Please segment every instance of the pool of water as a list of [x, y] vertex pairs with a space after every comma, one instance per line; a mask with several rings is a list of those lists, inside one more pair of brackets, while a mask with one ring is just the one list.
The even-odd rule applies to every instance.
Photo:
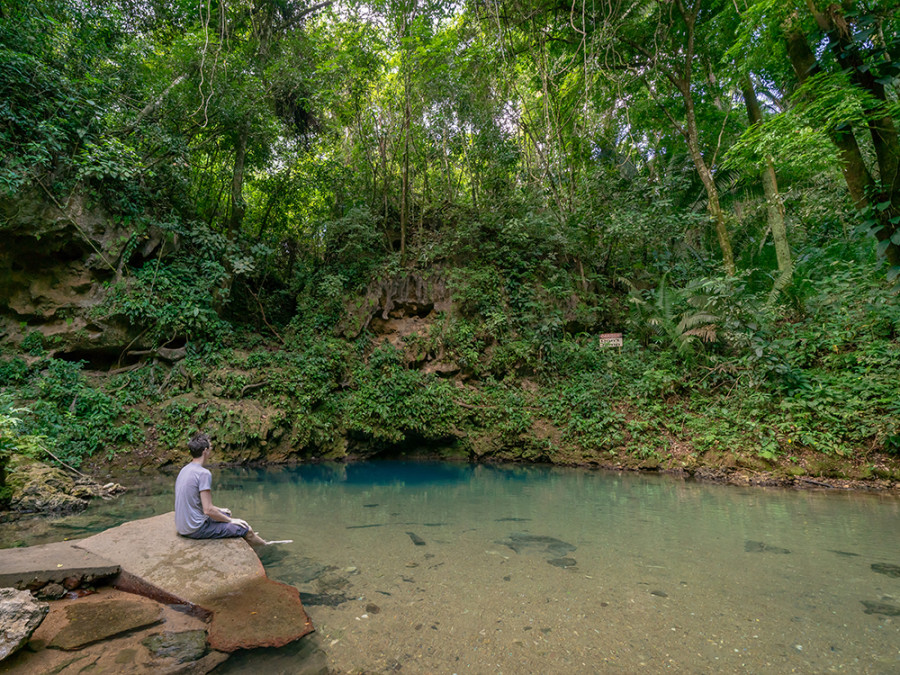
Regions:
[[[317, 632], [301, 645], [236, 655], [221, 672], [309, 672], [324, 666], [335, 672], [473, 673], [720, 672], [761, 673], [900, 673], [900, 615], [900, 578], [891, 574], [900, 563], [900, 500], [895, 496], [828, 491], [810, 492], [700, 484], [672, 478], [542, 467], [494, 466], [396, 461], [255, 470], [214, 468], [214, 503], [231, 508], [268, 539], [293, 539], [296, 543], [265, 549], [261, 556], [270, 577], [298, 586]], [[57, 520], [34, 520], [0, 526], [0, 547], [81, 537], [128, 520], [171, 511], [173, 476], [163, 476], [80, 515]]]

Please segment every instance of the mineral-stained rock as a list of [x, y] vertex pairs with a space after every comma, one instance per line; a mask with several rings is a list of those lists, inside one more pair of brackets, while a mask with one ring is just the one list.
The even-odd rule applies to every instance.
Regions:
[[35, 601], [29, 592], [4, 587], [0, 592], [0, 662], [24, 645], [49, 611], [49, 604]]
[[154, 602], [141, 599], [129, 600], [118, 599], [86, 604], [73, 604], [66, 608], [69, 624], [52, 639], [48, 646], [65, 650], [74, 650], [104, 639], [157, 623], [161, 620], [160, 607]]
[[212, 614], [208, 640], [211, 649], [225, 652], [256, 647], [281, 647], [311, 632], [313, 628], [304, 611], [296, 588], [268, 579], [258, 557], [244, 539], [194, 540], [177, 535], [174, 524], [174, 514], [170, 513], [124, 524], [78, 542], [78, 547], [104, 557], [113, 556], [124, 571], [115, 582], [117, 588], [140, 592], [167, 602], [189, 603], [195, 608]]
[[178, 663], [184, 663], [197, 660], [203, 657], [207, 651], [207, 638], [206, 631], [200, 630], [173, 633], [167, 632], [151, 636], [141, 641], [156, 658], [172, 658]]

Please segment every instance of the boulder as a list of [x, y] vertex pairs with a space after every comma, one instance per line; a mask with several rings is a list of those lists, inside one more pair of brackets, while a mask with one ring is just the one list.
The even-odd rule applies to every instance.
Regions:
[[11, 491], [10, 510], [21, 513], [62, 514], [74, 513], [84, 509], [92, 498], [99, 497], [108, 499], [126, 490], [115, 482], [102, 486], [84, 477], [74, 478], [64, 471], [23, 455], [13, 455], [8, 466], [7, 484]]
[[267, 578], [260, 558], [242, 538], [197, 540], [179, 536], [175, 529], [173, 512], [124, 524], [76, 542], [76, 547], [108, 559], [114, 559], [123, 569], [115, 584], [117, 588], [166, 602], [187, 605], [193, 612], [210, 614], [208, 641], [211, 648], [223, 652], [260, 647], [281, 647], [313, 631], [313, 627], [303, 608], [297, 588]]
[[0, 592], [0, 661], [14, 653], [26, 643], [34, 631], [41, 623], [49, 611], [49, 604], [36, 601], [29, 592], [10, 588], [2, 588]]
[[90, 489], [76, 485], [73, 479], [62, 470], [22, 456], [14, 456], [11, 461], [8, 479], [8, 483], [12, 491], [10, 510], [27, 513], [72, 513], [85, 508], [91, 496]]

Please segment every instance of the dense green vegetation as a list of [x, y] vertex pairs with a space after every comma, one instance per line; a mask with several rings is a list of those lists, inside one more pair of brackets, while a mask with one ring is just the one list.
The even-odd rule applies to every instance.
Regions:
[[[70, 231], [104, 288], [101, 301], [83, 312], [86, 321], [119, 322], [130, 332], [110, 364], [66, 357], [65, 337], [28, 317], [6, 335], [0, 360], [2, 454], [35, 438], [67, 464], [121, 457], [142, 465], [163, 457], [197, 427], [213, 431], [235, 460], [329, 457], [433, 445], [475, 457], [654, 467], [724, 465], [800, 474], [896, 477], [900, 444], [900, 303], [900, 102], [900, 14], [894, 2], [870, 0], [832, 4], [781, 0], [649, 0], [631, 3], [377, 1], [373, 3], [250, 0], [235, 3], [10, 1], [0, 11], [0, 189], [6, 230], [26, 239], [32, 223], [15, 215], [36, 202], [69, 214], [76, 201], [122, 235], [102, 243], [69, 215]], [[446, 296], [427, 316], [407, 307], [390, 318], [377, 289], [406, 278]], [[378, 323], [392, 320], [416, 324], [399, 339]], [[164, 346], [186, 345], [183, 359], [154, 358]], [[601, 345], [598, 334], [624, 332], [622, 349]], [[128, 350], [150, 356], [136, 364]]]

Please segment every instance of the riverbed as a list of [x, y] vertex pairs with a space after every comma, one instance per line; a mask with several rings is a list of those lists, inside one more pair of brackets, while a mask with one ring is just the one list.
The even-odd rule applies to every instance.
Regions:
[[[294, 539], [294, 543], [267, 548], [261, 555], [269, 576], [296, 586], [318, 633], [298, 646], [235, 655], [220, 672], [302, 672], [302, 663], [321, 662], [334, 672], [475, 673], [719, 672], [762, 673], [807, 672], [897, 673], [900, 669], [900, 504], [897, 496], [833, 491], [800, 491], [701, 484], [668, 477], [556, 468], [397, 461], [258, 469], [214, 468], [213, 500], [251, 522], [265, 539]], [[0, 546], [25, 545], [75, 538], [131, 520], [172, 510], [172, 475], [148, 480], [120, 498], [67, 518], [0, 525]]]

